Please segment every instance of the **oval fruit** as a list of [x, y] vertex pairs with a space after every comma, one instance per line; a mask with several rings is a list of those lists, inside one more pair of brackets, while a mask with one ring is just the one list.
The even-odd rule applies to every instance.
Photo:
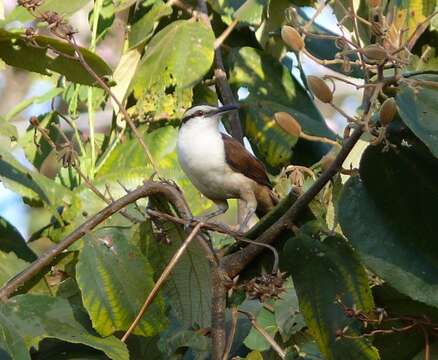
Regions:
[[383, 103], [380, 110], [380, 123], [384, 126], [388, 125], [393, 119], [395, 116], [397, 112], [397, 107], [394, 98], [387, 98]]
[[275, 121], [280, 128], [291, 135], [296, 136], [294, 137], [299, 137], [302, 131], [301, 126], [299, 123], [293, 116], [286, 112], [278, 112], [274, 114], [274, 117]]
[[371, 60], [379, 61], [383, 61], [384, 60], [388, 57], [388, 53], [387, 52], [382, 46], [373, 44], [369, 45], [364, 48], [363, 47], [363, 52], [366, 57]]
[[296, 52], [301, 52], [304, 47], [304, 40], [296, 29], [290, 26], [284, 25], [281, 30], [281, 35], [282, 39], [286, 45]]
[[325, 82], [325, 81], [320, 78], [319, 77], [310, 75], [311, 76], [307, 76], [307, 82], [310, 89], [315, 96], [316, 97], [321, 101], [325, 103], [329, 103], [333, 100], [333, 96], [332, 92], [328, 86]]

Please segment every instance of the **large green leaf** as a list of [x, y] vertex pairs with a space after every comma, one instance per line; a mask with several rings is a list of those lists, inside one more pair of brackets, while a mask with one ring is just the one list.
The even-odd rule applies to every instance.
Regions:
[[[191, 327], [195, 325], [206, 327], [210, 326], [210, 316], [212, 289], [210, 265], [205, 255], [196, 240], [192, 242], [174, 268], [163, 289], [166, 299], [171, 305], [172, 309], [183, 327]], [[154, 234], [150, 225], [146, 223], [139, 233], [138, 238], [144, 253], [154, 267], [156, 276], [162, 273], [171, 258], [179, 248], [187, 236], [182, 227], [173, 223], [161, 221], [157, 223], [163, 231], [170, 243], [166, 243], [160, 240], [159, 235]], [[162, 211], [171, 211], [168, 205], [162, 198], [154, 198], [154, 207]]]
[[[426, 145], [435, 156], [438, 157], [438, 113], [436, 105], [436, 101], [438, 94], [438, 88], [425, 85], [421, 85], [415, 88], [403, 83], [399, 92], [396, 97], [396, 101], [398, 106], [400, 115], [405, 123]], [[438, 75], [425, 74], [416, 76], [409, 78], [418, 80], [433, 81], [438, 87]]]
[[285, 292], [281, 294], [279, 299], [275, 301], [274, 306], [275, 320], [283, 340], [286, 342], [295, 333], [299, 331], [306, 326], [302, 315], [299, 311], [298, 298], [295, 290], [290, 280], [284, 284]]
[[158, 24], [158, 22], [162, 17], [172, 14], [172, 7], [168, 5], [163, 2], [164, 1], [158, 0], [149, 11], [131, 26], [131, 30], [128, 39], [130, 48], [137, 47], [141, 46], [148, 40], [152, 37], [153, 32]]
[[244, 127], [244, 131], [257, 155], [272, 169], [277, 170], [291, 161], [293, 150], [298, 138], [285, 132], [276, 123], [273, 117], [274, 113], [284, 111], [294, 116], [305, 132], [309, 134], [334, 138], [334, 134], [330, 131], [320, 113], [306, 91], [292, 76], [289, 70], [274, 58], [250, 47], [246, 47], [238, 49], [234, 49], [230, 56], [230, 82], [235, 92], [242, 87], [246, 88], [249, 92], [248, 96], [243, 102], [241, 113]]
[[[77, 60], [67, 57], [74, 55], [74, 48], [67, 43], [50, 37], [42, 36], [35, 36], [30, 43], [23, 33], [12, 33], [0, 28], [0, 58], [9, 65], [30, 71], [40, 73], [44, 75], [50, 75], [51, 71], [58, 73], [65, 76], [67, 80], [87, 85], [97, 85], [94, 79]], [[82, 47], [81, 52], [88, 65], [100, 76], [108, 76], [113, 72], [104, 60], [94, 53]], [[48, 46], [68, 56], [66, 57], [56, 54], [48, 53]], [[37, 46], [32, 46], [33, 41]]]
[[383, 152], [382, 147], [369, 146], [363, 154], [360, 167], [360, 177], [354, 177], [349, 180], [342, 191], [339, 206], [339, 218], [342, 230], [360, 254], [366, 265], [400, 292], [432, 306], [438, 306], [438, 285], [436, 280], [438, 276], [438, 245], [436, 239], [436, 215], [438, 211], [438, 161], [429, 154], [427, 155], [417, 152], [416, 146], [402, 146], [395, 150]]
[[[426, 318], [435, 324], [438, 320], [438, 311], [437, 309], [415, 301], [406, 296], [401, 294], [386, 284], [373, 287], [373, 295], [377, 306], [385, 309], [389, 317], [396, 318], [399, 316], [408, 314], [412, 317]], [[412, 360], [416, 354], [420, 352], [424, 347], [424, 334], [420, 331], [406, 331], [402, 332], [397, 332], [390, 334], [384, 334], [377, 336], [373, 339], [373, 344], [379, 349], [382, 359], [389, 360]], [[390, 321], [392, 322], [382, 323], [381, 327], [388, 329], [392, 327], [396, 327], [401, 328], [407, 324], [399, 321]], [[431, 354], [435, 354], [432, 350]], [[424, 357], [419, 358], [424, 360]]]
[[85, 314], [81, 311], [72, 307], [67, 300], [48, 296], [27, 294], [17, 296], [11, 299], [5, 304], [0, 304], [0, 347], [9, 352], [13, 359], [30, 359], [22, 350], [37, 347], [40, 341], [45, 338], [55, 338], [74, 343], [81, 343], [102, 351], [110, 358], [114, 360], [129, 360], [129, 355], [125, 345], [118, 339], [112, 336], [105, 338], [101, 338], [93, 331]]
[[199, 82], [205, 74], [210, 69], [214, 55], [214, 35], [211, 29], [203, 23], [197, 21], [179, 20], [171, 23], [155, 35], [148, 45], [136, 76], [133, 81], [133, 87], [136, 97], [140, 97], [146, 93], [153, 93], [164, 94], [167, 88], [174, 86], [182, 88], [192, 86]]
[[30, 262], [36, 259], [36, 255], [27, 245], [25, 239], [21, 235], [16, 228], [7, 221], [4, 218], [0, 217], [0, 251], [7, 253], [12, 252], [19, 258], [26, 261]]
[[[71, 0], [67, 1], [51, 0], [46, 0], [38, 7], [38, 11], [42, 13], [48, 11], [53, 11], [58, 13], [63, 16], [68, 16], [83, 8], [90, 0]], [[34, 19], [34, 16], [23, 7], [18, 6], [6, 17], [5, 22], [7, 23], [15, 21], [26, 22]]]
[[316, 339], [320, 349], [327, 360], [335, 360], [380, 359], [377, 351], [364, 339], [336, 339], [336, 332], [349, 325], [348, 333], [358, 335], [360, 329], [358, 325], [345, 315], [342, 307], [336, 303], [336, 297], [340, 297], [345, 305], [367, 312], [373, 309], [373, 301], [365, 271], [353, 250], [341, 236], [329, 236], [322, 242], [317, 238], [302, 232], [297, 236], [292, 238], [286, 243], [283, 254], [283, 269], [291, 273], [298, 296], [301, 311], [311, 332]]
[[[82, 294], [83, 303], [91, 318], [94, 328], [103, 336], [111, 335], [116, 331], [127, 329], [138, 313], [144, 301], [154, 286], [153, 275], [153, 270], [148, 261], [141, 253], [139, 249], [128, 242], [132, 232], [129, 228], [105, 227], [85, 237], [84, 244], [79, 256], [79, 260], [76, 269], [76, 278]], [[134, 331], [137, 335], [151, 336], [163, 330], [166, 325], [164, 317], [164, 304], [162, 298], [157, 297]]]

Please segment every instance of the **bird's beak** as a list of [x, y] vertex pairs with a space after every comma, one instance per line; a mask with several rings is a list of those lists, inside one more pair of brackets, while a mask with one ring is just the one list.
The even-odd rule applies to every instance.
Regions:
[[232, 111], [240, 109], [238, 108], [240, 107], [234, 104], [229, 104], [231, 105], [225, 105], [213, 111], [211, 114], [212, 115], [224, 114]]

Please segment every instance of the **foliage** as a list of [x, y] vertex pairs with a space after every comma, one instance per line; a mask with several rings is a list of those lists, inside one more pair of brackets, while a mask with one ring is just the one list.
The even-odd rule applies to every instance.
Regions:
[[[19, 195], [37, 219], [26, 240], [10, 222], [0, 217], [0, 359], [217, 359], [217, 332], [225, 322], [227, 357], [237, 359], [406, 360], [437, 357], [438, 301], [438, 250], [435, 223], [438, 212], [438, 126], [436, 100], [438, 93], [435, 2], [430, 0], [309, 2], [301, 0], [202, 0], [194, 1], [130, 0], [20, 0], [17, 7], [0, 20], [0, 69], [49, 81], [53, 88], [0, 111], [0, 179], [3, 185]], [[195, 103], [228, 104], [240, 95], [238, 115], [224, 119], [224, 127], [238, 139], [240, 130], [256, 155], [265, 165], [281, 203], [244, 236], [270, 244], [269, 249], [246, 244], [226, 225], [235, 225], [236, 202], [223, 220], [226, 226], [207, 224], [184, 250], [194, 225], [188, 218], [206, 212], [213, 203], [201, 195], [183, 173], [175, 153], [181, 115]], [[100, 55], [99, 47], [123, 29], [123, 41], [111, 45], [120, 58], [113, 69]], [[362, 105], [356, 109], [341, 107], [337, 89], [341, 84], [362, 97]], [[71, 23], [78, 12], [87, 13], [90, 38], [81, 42]], [[33, 105], [51, 102], [50, 110], [31, 118], [24, 130], [15, 121]], [[140, 189], [144, 183], [163, 186], [115, 211], [108, 210]], [[323, 65], [323, 75], [309, 88], [303, 59]], [[46, 260], [43, 266], [11, 293], [5, 293], [18, 274]], [[343, 117], [344, 137], [335, 134], [327, 124], [328, 108]], [[339, 28], [316, 21], [325, 7], [333, 9]], [[97, 124], [98, 111], [111, 108], [113, 117]], [[130, 327], [147, 298], [148, 306], [131, 332]], [[56, 257], [52, 252], [76, 236]], [[87, 116], [89, 129], [82, 128], [78, 119]]]

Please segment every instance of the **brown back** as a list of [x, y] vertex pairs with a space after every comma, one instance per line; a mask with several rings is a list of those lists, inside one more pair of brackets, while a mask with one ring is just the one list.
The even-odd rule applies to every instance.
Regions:
[[271, 190], [272, 186], [268, 177], [263, 163], [256, 158], [237, 140], [225, 134], [221, 133], [224, 144], [226, 160], [227, 164], [235, 171], [241, 173], [261, 185], [268, 186]]

